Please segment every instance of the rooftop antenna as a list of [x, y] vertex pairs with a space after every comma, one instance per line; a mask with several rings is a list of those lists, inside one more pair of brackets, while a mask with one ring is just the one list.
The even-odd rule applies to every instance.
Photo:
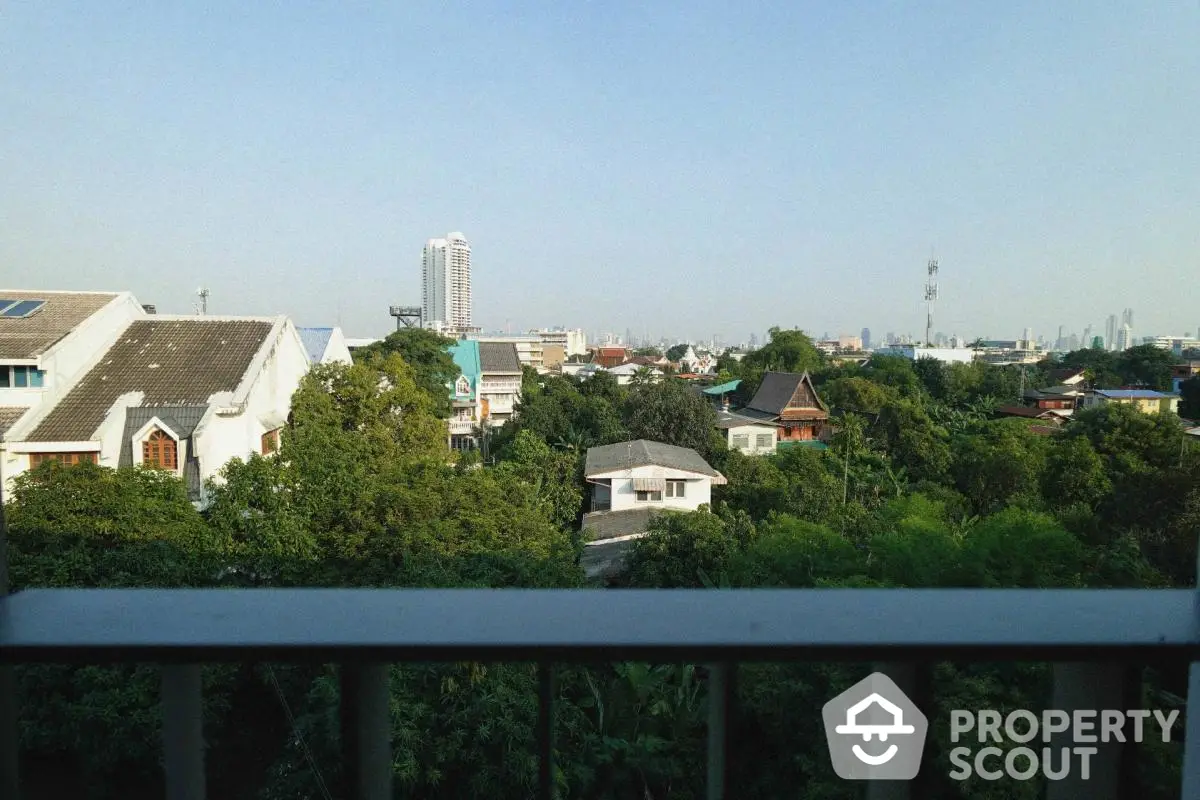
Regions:
[[939, 269], [937, 258], [932, 258], [928, 261], [927, 270], [927, 280], [924, 292], [924, 297], [927, 304], [927, 317], [925, 341], [927, 346], [932, 346], [932, 335], [934, 306], [938, 296], [938, 290], [937, 277]]
[[197, 289], [196, 295], [201, 299], [198, 305], [194, 307], [199, 315], [207, 315], [207, 301], [210, 294], [210, 289], [203, 287]]

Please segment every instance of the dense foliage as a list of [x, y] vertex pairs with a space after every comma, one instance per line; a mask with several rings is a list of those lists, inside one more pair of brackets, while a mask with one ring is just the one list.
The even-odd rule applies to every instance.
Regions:
[[[751, 393], [766, 370], [811, 371], [837, 422], [830, 450], [793, 448], [765, 458], [728, 452], [713, 431], [714, 411], [692, 385], [673, 378], [621, 386], [605, 372], [583, 381], [526, 372], [518, 418], [496, 433], [487, 465], [451, 456], [444, 436], [445, 386], [458, 372], [427, 332], [398, 332], [351, 365], [317, 366], [299, 388], [279, 452], [229, 464], [203, 513], [191, 506], [179, 481], [154, 470], [45, 465], [19, 478], [9, 512], [14, 586], [305, 586], [582, 587], [576, 532], [584, 503], [583, 460], [587, 447], [640, 436], [698, 449], [729, 478], [708, 509], [658, 516], [653, 536], [637, 541], [623, 587], [1132, 587], [1193, 585], [1200, 518], [1200, 453], [1185, 440], [1179, 418], [1112, 406], [1083, 411], [1061, 432], [1049, 436], [1019, 420], [993, 418], [996, 404], [1014, 402], [1021, 388], [1050, 385], [1049, 365], [1020, 369], [874, 358], [867, 367], [829, 365], [803, 333], [775, 329], [768, 344], [740, 362], [726, 356], [718, 366]], [[624, 663], [559, 668], [555, 723], [561, 796], [657, 800], [703, 797], [707, 673], [698, 665]], [[530, 665], [466, 664], [394, 666], [392, 720], [398, 792], [421, 798], [527, 798], [533, 794], [537, 679]], [[30, 782], [70, 796], [132, 799], [160, 796], [156, 673], [152, 667], [22, 667], [22, 736]], [[261, 800], [316, 798], [339, 774], [336, 667], [255, 664], [205, 669], [205, 707], [212, 796]], [[850, 799], [860, 790], [835, 778], [824, 755], [819, 707], [865, 672], [866, 667], [836, 664], [746, 664], [739, 669], [732, 773], [738, 797]], [[938, 712], [957, 707], [1038, 709], [1048, 701], [1048, 666], [944, 664], [934, 666], [932, 698]], [[935, 775], [920, 796], [931, 798], [1036, 798], [1037, 783], [947, 783], [944, 730], [932, 742]], [[1115, 382], [1158, 384], [1163, 374], [1155, 354], [1136, 353], [1117, 359], [1086, 350], [1064, 360]], [[1140, 747], [1145, 798], [1166, 798], [1178, 767], [1177, 744]], [[1146, 673], [1146, 707], [1168, 707], [1184, 692], [1186, 676], [1169, 670]]]

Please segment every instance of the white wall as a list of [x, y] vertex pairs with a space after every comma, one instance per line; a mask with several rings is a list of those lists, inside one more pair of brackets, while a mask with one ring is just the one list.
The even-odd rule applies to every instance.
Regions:
[[896, 355], [915, 360], [922, 358], [931, 358], [946, 363], [972, 363], [975, 359], [975, 350], [967, 348], [939, 348], [917, 347], [909, 345], [898, 345], [879, 349], [874, 352], [881, 355]]
[[[774, 453], [777, 445], [777, 430], [774, 426], [752, 425], [746, 425], [727, 429], [727, 444], [730, 449], [736, 449], [747, 455], [764, 455]], [[760, 435], [769, 435], [771, 438], [769, 447], [758, 447], [756, 438]], [[736, 447], [734, 443], [735, 436], [748, 435], [748, 443], [747, 447]]]
[[334, 327], [322, 358], [322, 363], [352, 363], [352, 359], [346, 338], [343, 333], [341, 327]]
[[[264, 360], [252, 364], [238, 393], [228, 400], [229, 405], [244, 405], [244, 410], [234, 416], [210, 412], [194, 433], [202, 480], [215, 478], [225, 464], [233, 458], [247, 459], [250, 455], [261, 452], [261, 436], [275, 426], [271, 423], [286, 419], [291, 407], [291, 398], [309, 368], [306, 351], [291, 321], [287, 319], [275, 332], [275, 337]], [[217, 405], [226, 405], [225, 398], [218, 398]]]
[[[696, 510], [701, 504], [711, 504], [711, 480], [709, 476], [651, 465], [613, 473], [591, 476], [592, 479], [611, 477], [612, 482], [611, 501], [611, 510], [616, 511], [640, 508], [665, 508], [685, 511]], [[664, 492], [662, 501], [646, 502], [637, 502], [633, 487], [633, 478], [678, 479], [687, 480], [684, 498], [668, 498]]]

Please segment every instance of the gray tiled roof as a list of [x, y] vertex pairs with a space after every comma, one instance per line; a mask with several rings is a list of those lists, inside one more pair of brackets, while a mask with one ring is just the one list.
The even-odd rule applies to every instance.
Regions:
[[273, 326], [271, 321], [196, 318], [178, 320], [139, 320], [132, 323], [117, 341], [41, 422], [29, 437], [29, 441], [89, 441], [117, 399], [130, 392], [144, 392], [143, 407], [207, 405], [212, 394], [236, 389], [254, 356], [264, 343]]
[[132, 438], [134, 434], [151, 420], [157, 417], [183, 440], [189, 438], [208, 409], [208, 405], [181, 405], [152, 407], [141, 406], [128, 408], [125, 412], [125, 426], [122, 438], [118, 466], [133, 466]]
[[773, 416], [757, 414], [753, 416], [745, 416], [740, 412], [717, 411], [717, 429], [727, 429], [750, 425], [764, 426], [770, 428], [778, 427]]
[[618, 537], [647, 532], [652, 517], [662, 510], [651, 508], [637, 508], [625, 510], [593, 512], [584, 515], [582, 525], [583, 539], [590, 543]]
[[758, 411], [778, 416], [788, 404], [796, 390], [804, 379], [806, 374], [778, 372], [767, 372], [751, 402], [747, 405], [747, 409]]
[[478, 347], [482, 373], [513, 373], [520, 374], [522, 370], [515, 343], [507, 342], [479, 342]]
[[589, 476], [596, 474], [641, 466], [652, 465], [682, 470], [716, 477], [720, 474], [712, 467], [693, 449], [644, 440], [637, 440], [589, 448], [586, 457], [585, 473]]
[[117, 297], [114, 293], [41, 292], [0, 290], [0, 298], [14, 300], [46, 300], [45, 304], [28, 317], [15, 319], [0, 318], [0, 358], [23, 359], [36, 358], [73, 330], [90, 316]]
[[28, 409], [28, 407], [22, 406], [0, 406], [0, 440], [8, 429], [12, 427]]

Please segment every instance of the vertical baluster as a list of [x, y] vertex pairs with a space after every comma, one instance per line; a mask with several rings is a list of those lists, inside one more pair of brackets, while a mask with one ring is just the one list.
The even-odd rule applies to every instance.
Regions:
[[538, 697], [539, 701], [537, 731], [537, 747], [539, 763], [539, 800], [554, 800], [555, 794], [554, 763], [554, 693], [555, 689], [554, 668], [552, 662], [539, 662], [538, 667]]
[[343, 796], [348, 800], [392, 800], [393, 772], [391, 747], [390, 694], [390, 664], [343, 664], [340, 671], [340, 715], [344, 785]]
[[733, 692], [733, 664], [726, 662], [709, 665], [708, 710], [707, 800], [726, 800], [728, 784], [727, 761], [729, 750], [728, 730], [729, 724], [729, 713]]
[[204, 800], [206, 792], [202, 700], [201, 666], [192, 664], [162, 666], [161, 689], [162, 730], [167, 800]]
[[[887, 675], [913, 703], [921, 704], [921, 700], [918, 696], [918, 668], [915, 664], [899, 662], [875, 663], [873, 670]], [[910, 800], [910, 781], [891, 781], [877, 780], [867, 782], [866, 789], [867, 800]], [[928, 706], [922, 709], [927, 717], [931, 716], [931, 710]], [[926, 757], [930, 751], [928, 740], [931, 734], [927, 734]]]
[[[20, 788], [19, 773], [19, 746], [17, 701], [13, 668], [3, 664], [0, 668], [0, 797], [19, 799]], [[0, 600], [9, 594], [7, 529], [4, 506], [3, 464], [6, 454], [0, 446]]]
[[[1071, 771], [1064, 779], [1047, 782], [1047, 800], [1116, 800], [1127, 795], [1123, 793], [1124, 770], [1123, 745], [1119, 742], [1075, 743], [1071, 729], [1054, 737], [1048, 746], [1052, 749], [1055, 770], [1061, 769], [1061, 747], [1095, 747], [1098, 752], [1090, 757], [1090, 777], [1084, 780], [1079, 757], [1072, 754]], [[1077, 710], [1128, 709], [1130, 705], [1128, 668], [1120, 664], [1056, 663], [1053, 668], [1054, 682], [1052, 708], [1072, 714]], [[1100, 738], [1102, 716], [1097, 712], [1093, 734]]]

